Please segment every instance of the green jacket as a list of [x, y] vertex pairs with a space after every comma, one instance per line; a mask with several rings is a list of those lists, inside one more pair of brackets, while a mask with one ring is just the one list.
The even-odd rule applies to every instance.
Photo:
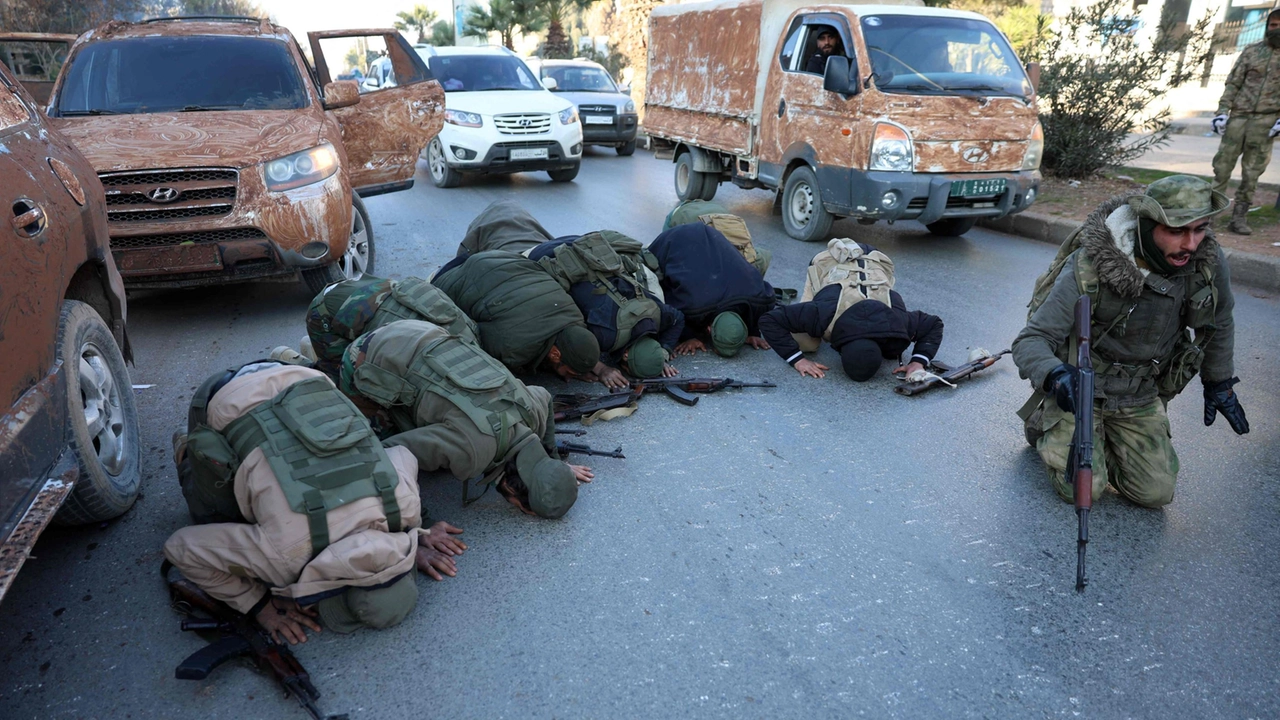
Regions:
[[1248, 46], [1243, 50], [1229, 73], [1219, 104], [1217, 114], [1242, 114], [1255, 113], [1275, 116], [1280, 114], [1280, 52], [1272, 48], [1264, 41]]
[[500, 200], [490, 204], [470, 224], [466, 234], [457, 251], [457, 255], [468, 255], [490, 250], [500, 250], [520, 254], [542, 243], [556, 239], [534, 217], [513, 200]]
[[[1093, 356], [1097, 396], [1112, 408], [1145, 404], [1162, 395], [1158, 386], [1161, 374], [1167, 371], [1187, 328], [1212, 329], [1199, 372], [1208, 383], [1233, 377], [1234, 305], [1227, 263], [1211, 231], [1182, 271], [1167, 277], [1140, 269], [1132, 254], [1137, 238], [1137, 215], [1118, 197], [1097, 208], [1076, 232], [1081, 245], [1061, 272], [1045, 302], [1035, 312], [1012, 344], [1013, 356], [1023, 378], [1030, 379], [1034, 388], [1041, 388], [1048, 373], [1069, 358], [1069, 340], [1074, 322], [1074, 305], [1080, 294], [1079, 266], [1084, 253], [1096, 273], [1098, 289], [1093, 309]], [[1205, 282], [1197, 265], [1205, 263], [1218, 299], [1195, 312], [1186, 298]]]

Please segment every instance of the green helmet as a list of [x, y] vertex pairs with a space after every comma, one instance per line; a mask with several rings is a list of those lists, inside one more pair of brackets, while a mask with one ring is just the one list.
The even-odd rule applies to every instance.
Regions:
[[1178, 228], [1222, 212], [1229, 206], [1230, 202], [1226, 195], [1213, 189], [1210, 183], [1202, 179], [1186, 175], [1174, 175], [1157, 180], [1149, 185], [1145, 194], [1128, 196], [1127, 201], [1139, 216], [1148, 218], [1168, 227]]
[[748, 331], [746, 324], [736, 312], [727, 311], [717, 314], [712, 323], [710, 329], [712, 344], [715, 351], [723, 357], [734, 357], [746, 342]]
[[515, 463], [520, 482], [527, 491], [527, 503], [530, 510], [543, 518], [558, 518], [567, 513], [577, 499], [577, 480], [567, 464], [549, 456], [541, 444], [533, 440], [518, 451]]
[[316, 606], [324, 626], [338, 633], [351, 633], [363, 627], [382, 629], [399, 624], [415, 607], [419, 593], [413, 574], [409, 572], [387, 586], [375, 588], [349, 587], [342, 593], [322, 599]]
[[641, 378], [648, 378], [657, 377], [661, 375], [668, 357], [666, 352], [658, 342], [652, 336], [645, 336], [633, 343], [627, 351], [627, 365], [632, 375]]

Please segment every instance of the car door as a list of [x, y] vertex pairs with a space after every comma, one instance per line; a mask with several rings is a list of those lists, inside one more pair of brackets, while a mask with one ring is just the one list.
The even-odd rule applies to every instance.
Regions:
[[0, 33], [0, 60], [41, 107], [47, 105], [55, 82], [76, 35], [47, 33]]
[[386, 82], [379, 87], [362, 93], [358, 104], [330, 111], [341, 125], [348, 161], [348, 170], [353, 187], [365, 195], [409, 186], [419, 154], [442, 128], [445, 103], [444, 92], [423, 61], [396, 30], [386, 29], [313, 32], [308, 34], [316, 75], [322, 89], [330, 83], [336, 54], [349, 48], [340, 61], [361, 63], [360, 53], [368, 53], [370, 47], [383, 47], [391, 70]]

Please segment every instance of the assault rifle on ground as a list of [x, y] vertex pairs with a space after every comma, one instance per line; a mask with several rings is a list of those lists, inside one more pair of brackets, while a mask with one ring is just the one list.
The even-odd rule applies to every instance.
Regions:
[[728, 388], [747, 388], [751, 387], [768, 388], [776, 388], [775, 384], [769, 381], [753, 382], [738, 381], [731, 378], [688, 378], [673, 377], [639, 380], [631, 380], [631, 389], [641, 391], [660, 390], [682, 404], [689, 406], [696, 405], [700, 398], [693, 393], [708, 394]]
[[992, 365], [1011, 350], [1007, 349], [993, 355], [987, 354], [975, 358], [957, 367], [950, 367], [936, 362], [932, 365], [943, 373], [939, 375], [935, 374], [920, 381], [910, 382], [904, 381], [895, 386], [894, 391], [900, 395], [910, 396], [922, 393], [940, 385], [952, 386], [956, 382]]
[[556, 450], [559, 455], [564, 458], [571, 454], [578, 454], [590, 456], [597, 456], [614, 458], [619, 459], [625, 459], [621, 446], [612, 451], [597, 450], [592, 448], [585, 444], [573, 442], [561, 441], [557, 441], [556, 446]]
[[1077, 344], [1076, 375], [1075, 426], [1067, 461], [1066, 476], [1073, 481], [1074, 503], [1078, 518], [1077, 565], [1076, 591], [1083, 592], [1087, 583], [1085, 568], [1088, 537], [1088, 516], [1091, 508], [1093, 480], [1092, 463], [1094, 442], [1093, 431], [1094, 389], [1094, 375], [1091, 358], [1091, 301], [1086, 293], [1078, 299], [1075, 308], [1075, 340]]
[[210, 596], [192, 582], [184, 578], [166, 561], [162, 568], [174, 607], [187, 616], [181, 623], [182, 631], [217, 631], [222, 636], [186, 658], [175, 670], [175, 679], [203, 680], [217, 667], [228, 660], [243, 656], [249, 656], [260, 670], [272, 676], [316, 720], [347, 720], [347, 714], [325, 716], [316, 704], [320, 695], [307, 673], [288, 646], [277, 642], [251, 618], [235, 611]]

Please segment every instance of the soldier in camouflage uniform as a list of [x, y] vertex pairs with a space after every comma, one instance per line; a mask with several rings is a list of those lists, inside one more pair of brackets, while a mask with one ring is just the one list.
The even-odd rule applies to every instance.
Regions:
[[1112, 199], [1098, 208], [1064, 245], [1050, 271], [1038, 280], [1029, 321], [1011, 346], [1022, 377], [1030, 379], [1036, 392], [1020, 412], [1028, 439], [1041, 455], [1056, 492], [1069, 503], [1073, 498], [1072, 484], [1064, 475], [1074, 427], [1076, 380], [1071, 344], [1075, 303], [1082, 293], [1091, 296], [1095, 382], [1093, 496], [1096, 501], [1109, 481], [1121, 495], [1144, 507], [1160, 507], [1172, 501], [1179, 465], [1171, 440], [1166, 404], [1198, 373], [1202, 376], [1206, 426], [1221, 412], [1238, 435], [1249, 432], [1249, 424], [1232, 387], [1239, 380], [1233, 376], [1233, 302], [1228, 265], [1209, 228], [1213, 216], [1225, 210], [1230, 201], [1201, 179], [1174, 175], [1151, 184], [1146, 194]]
[[1237, 191], [1229, 230], [1234, 233], [1247, 235], [1251, 233], [1246, 216], [1258, 179], [1268, 166], [1275, 136], [1280, 133], [1280, 9], [1268, 14], [1265, 40], [1246, 47], [1232, 67], [1217, 112], [1211, 123], [1214, 132], [1224, 136], [1212, 162], [1214, 173], [1214, 191], [1225, 192], [1238, 158], [1241, 162], [1241, 182]]

